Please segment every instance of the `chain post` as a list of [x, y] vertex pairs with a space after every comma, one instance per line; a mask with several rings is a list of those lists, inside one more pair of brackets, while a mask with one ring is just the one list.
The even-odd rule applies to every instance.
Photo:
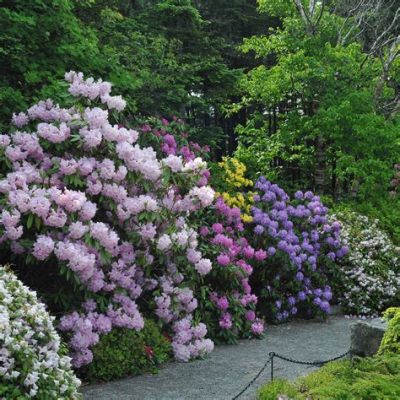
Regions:
[[269, 354], [271, 362], [271, 373], [270, 371], [271, 381], [275, 380], [274, 379], [274, 360], [275, 354], [274, 352], [270, 352]]

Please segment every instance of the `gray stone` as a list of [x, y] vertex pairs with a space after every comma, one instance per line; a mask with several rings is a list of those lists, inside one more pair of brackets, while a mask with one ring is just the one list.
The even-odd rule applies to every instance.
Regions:
[[[325, 322], [299, 320], [276, 326], [267, 326], [264, 338], [259, 340], [241, 340], [238, 345], [234, 346], [225, 345], [217, 346], [214, 352], [204, 360], [199, 360], [187, 363], [169, 363], [163, 367], [157, 375], [145, 375], [123, 379], [118, 381], [83, 387], [84, 400], [230, 400], [248, 384], [261, 369], [268, 357], [270, 351], [299, 360], [307, 361], [324, 360], [338, 355], [348, 350], [350, 343], [350, 329], [351, 321], [340, 316], [332, 316]], [[274, 378], [283, 378], [294, 379], [299, 376], [307, 374], [316, 368], [290, 363], [275, 358], [274, 365]], [[240, 398], [240, 400], [254, 400], [258, 388], [269, 381], [270, 369], [268, 365], [265, 370]]]
[[387, 323], [378, 318], [375, 319], [355, 322], [351, 327], [351, 342], [350, 351], [352, 355], [355, 355], [365, 357], [371, 356], [377, 353], [384, 334], [387, 328]]

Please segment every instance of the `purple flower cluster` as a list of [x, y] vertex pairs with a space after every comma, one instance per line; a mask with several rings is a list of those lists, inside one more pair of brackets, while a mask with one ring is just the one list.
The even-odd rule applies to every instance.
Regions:
[[[184, 159], [187, 163], [186, 169], [189, 169], [191, 164], [190, 161], [194, 161], [192, 165], [198, 164], [201, 159], [199, 156], [203, 156], [209, 152], [210, 150], [209, 146], [201, 146], [197, 143], [187, 141], [188, 133], [184, 132], [180, 132], [174, 135], [169, 132], [170, 124], [167, 120], [162, 119], [162, 127], [151, 129], [150, 125], [145, 125], [141, 128], [142, 132], [151, 132], [156, 137], [161, 138], [162, 142], [160, 151], [168, 156], [165, 160], [172, 169], [178, 169]], [[209, 170], [203, 169], [202, 173], [197, 185], [201, 187], [207, 185], [210, 175]], [[174, 125], [180, 129], [184, 128], [183, 122], [174, 116], [173, 121]]]
[[279, 320], [284, 320], [298, 313], [299, 307], [316, 309], [325, 313], [329, 313], [332, 294], [331, 289], [325, 280], [325, 266], [348, 253], [347, 247], [342, 246], [340, 238], [340, 226], [338, 222], [329, 223], [327, 216], [328, 209], [323, 205], [319, 197], [309, 191], [304, 193], [300, 191], [296, 192], [293, 200], [277, 185], [270, 182], [262, 176], [256, 183], [255, 187], [258, 192], [254, 197], [255, 205], [252, 209], [254, 239], [257, 244], [264, 247], [268, 253], [270, 263], [264, 267], [269, 270], [256, 277], [265, 286], [261, 289], [266, 301], [272, 302], [273, 317]]

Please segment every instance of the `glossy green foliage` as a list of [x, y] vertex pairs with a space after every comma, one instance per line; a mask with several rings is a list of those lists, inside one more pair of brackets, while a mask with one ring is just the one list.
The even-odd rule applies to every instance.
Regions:
[[93, 348], [93, 362], [78, 371], [83, 379], [90, 382], [101, 381], [108, 381], [121, 378], [130, 375], [137, 375], [149, 372], [157, 373], [157, 366], [169, 359], [171, 350], [169, 341], [163, 336], [155, 323], [150, 320], [146, 320], [144, 329], [139, 332], [130, 329], [122, 328], [113, 328], [111, 332], [101, 336], [100, 340]]

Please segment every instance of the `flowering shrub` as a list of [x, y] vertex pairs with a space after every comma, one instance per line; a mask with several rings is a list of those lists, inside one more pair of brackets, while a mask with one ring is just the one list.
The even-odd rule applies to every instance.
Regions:
[[254, 224], [253, 228], [254, 238], [253, 242], [256, 246], [267, 250], [267, 261], [262, 268], [257, 268], [252, 280], [253, 285], [260, 293], [266, 315], [279, 321], [285, 320], [301, 311], [307, 315], [318, 313], [324, 314], [329, 312], [332, 293], [326, 276], [327, 266], [343, 256], [348, 252], [348, 248], [341, 245], [340, 234], [340, 224], [336, 222], [328, 223], [327, 213], [328, 209], [322, 204], [319, 197], [310, 192], [296, 192], [294, 199], [290, 199], [283, 189], [261, 177], [256, 183], [255, 187], [258, 192], [254, 197], [255, 205], [252, 210]]
[[76, 399], [80, 398], [77, 390], [81, 382], [75, 377], [70, 365], [70, 358], [65, 355], [66, 349], [62, 346], [60, 339], [53, 325], [54, 318], [50, 317], [43, 304], [37, 301], [36, 293], [31, 291], [25, 286], [6, 268], [0, 267], [0, 360], [1, 379], [0, 388], [0, 395], [5, 399], [35, 398], [40, 399], [50, 398], [71, 399]]
[[242, 212], [241, 219], [242, 217], [243, 222], [251, 222], [252, 219], [250, 211], [253, 203], [253, 194], [247, 191], [248, 188], [253, 186], [253, 182], [249, 179], [246, 178], [246, 166], [236, 158], [232, 158], [224, 157], [222, 162], [218, 163], [218, 167], [214, 169], [212, 179], [213, 187], [218, 188], [219, 192], [215, 195], [222, 196], [228, 207], [238, 207]]
[[[234, 343], [238, 337], [253, 335], [260, 335], [264, 329], [264, 324], [255, 314], [255, 306], [257, 299], [251, 292], [248, 279], [252, 271], [249, 261], [254, 259], [254, 250], [247, 245], [243, 233], [244, 228], [240, 209], [236, 207], [232, 208], [225, 204], [222, 198], [219, 198], [214, 206], [201, 209], [191, 215], [191, 225], [199, 227], [200, 232], [199, 243], [203, 255], [214, 261], [214, 265], [209, 274], [191, 282], [191, 287], [196, 295], [198, 306], [195, 313], [206, 323], [208, 332], [211, 338], [219, 342]], [[206, 146], [201, 147], [197, 144], [187, 140], [188, 130], [184, 123], [178, 119], [157, 121], [151, 118], [151, 124], [147, 123], [142, 126], [142, 131], [150, 134], [149, 139], [160, 155], [180, 155], [192, 160], [197, 157], [205, 157], [210, 149]], [[205, 270], [209, 270], [212, 264], [208, 261], [200, 260], [201, 252], [189, 250], [187, 254], [188, 259], [192, 262], [198, 262]], [[204, 170], [198, 184], [204, 183], [214, 176], [215, 170], [211, 176], [209, 170]], [[225, 259], [226, 265], [221, 265], [218, 261]], [[240, 181], [238, 187], [243, 186]], [[243, 250], [248, 247], [244, 255]], [[226, 259], [228, 253], [230, 260]]]
[[93, 356], [90, 348], [99, 341], [99, 336], [110, 332], [113, 327], [141, 330], [145, 324], [138, 305], [143, 298], [155, 308], [155, 313], [171, 331], [173, 337], [172, 346], [176, 358], [183, 361], [206, 354], [212, 350], [214, 344], [206, 337], [205, 325], [196, 323], [192, 315], [198, 304], [184, 279], [197, 279], [211, 271], [211, 261], [199, 255], [195, 262], [188, 259], [187, 253], [197, 251], [197, 233], [185, 223], [191, 212], [211, 205], [215, 193], [207, 184], [207, 165], [201, 158], [194, 158], [192, 152], [180, 149], [183, 155], [170, 154], [163, 158], [158, 157], [155, 149], [146, 145], [147, 135], [114, 123], [126, 104], [120, 96], [111, 96], [111, 83], [90, 78], [85, 80], [81, 73], [70, 72], [65, 75], [69, 85], [69, 108], [63, 108], [49, 100], [40, 102], [25, 113], [13, 114], [14, 129], [9, 135], [0, 135], [0, 156], [10, 170], [0, 182], [2, 197], [0, 227], [0, 243], [11, 250], [14, 257], [23, 258], [27, 264], [44, 263], [52, 265], [72, 283], [84, 301], [81, 308], [63, 317], [58, 328], [67, 333], [75, 367], [80, 367], [91, 362]]
[[[239, 207], [231, 208], [224, 202], [223, 198], [219, 196], [213, 209], [209, 210], [209, 215], [203, 215], [204, 224], [200, 229], [200, 244], [204, 254], [217, 261], [213, 269], [204, 279], [204, 284], [197, 289], [198, 297], [201, 301], [199, 306], [201, 313], [204, 317], [211, 337], [219, 342], [234, 343], [238, 337], [261, 335], [264, 330], [264, 322], [257, 317], [255, 312], [257, 297], [252, 292], [249, 282], [249, 278], [253, 271], [253, 264], [265, 259], [267, 255], [265, 251], [261, 250], [256, 251], [249, 244], [247, 240], [243, 235], [244, 227]], [[193, 252], [190, 256], [197, 257]]]
[[399, 301], [400, 293], [400, 265], [399, 261], [400, 249], [393, 244], [387, 234], [380, 229], [378, 220], [372, 221], [365, 216], [350, 211], [342, 211], [333, 216], [334, 219], [340, 219], [342, 226], [342, 240], [350, 249], [349, 255], [340, 261], [340, 273], [337, 278], [338, 295], [346, 312], [358, 315], [376, 315], [381, 311]]

